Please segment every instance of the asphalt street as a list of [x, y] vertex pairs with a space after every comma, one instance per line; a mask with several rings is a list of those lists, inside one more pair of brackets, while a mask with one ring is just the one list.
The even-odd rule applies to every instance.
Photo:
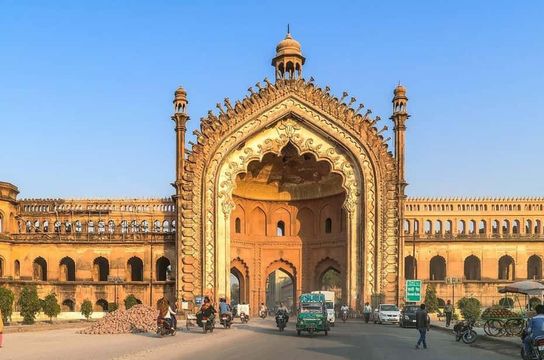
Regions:
[[311, 337], [306, 334], [298, 337], [291, 321], [285, 332], [280, 333], [272, 320], [253, 319], [246, 325], [236, 324], [230, 329], [216, 328], [213, 333], [204, 335], [199, 328], [192, 328], [189, 332], [181, 331], [174, 337], [159, 338], [152, 334], [94, 335], [84, 335], [76, 334], [74, 329], [10, 334], [5, 335], [4, 348], [0, 349], [0, 359], [94, 359], [159, 359], [164, 360], [195, 359], [204, 360], [208, 359], [235, 360], [242, 359], [273, 360], [304, 359], [314, 360], [327, 359], [367, 359], [371, 360], [416, 358], [421, 359], [480, 359], [491, 359], [496, 360], [519, 359], [519, 350], [493, 342], [479, 340], [472, 346], [455, 342], [453, 336], [440, 330], [431, 330], [428, 335], [428, 350], [418, 350], [414, 348], [418, 333], [415, 329], [403, 329], [393, 325], [383, 325], [365, 324], [359, 321], [351, 321], [337, 324], [326, 337], [322, 332]]

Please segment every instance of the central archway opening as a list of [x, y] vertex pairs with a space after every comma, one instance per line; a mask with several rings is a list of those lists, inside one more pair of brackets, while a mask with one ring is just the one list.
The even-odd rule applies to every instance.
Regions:
[[[248, 264], [254, 264], [250, 268], [250, 286], [245, 284], [244, 276], [231, 270], [231, 301], [243, 297], [246, 292], [254, 310], [263, 302], [272, 310], [282, 302], [287, 306], [295, 306], [299, 293], [323, 290], [323, 286], [335, 292], [337, 298], [341, 299], [346, 295], [347, 229], [347, 217], [343, 207], [346, 196], [342, 175], [333, 171], [329, 159], [320, 159], [310, 152], [300, 152], [296, 146], [289, 142], [277, 153], [265, 153], [261, 159], [248, 162], [247, 171], [237, 174], [232, 196], [235, 206], [230, 215], [230, 252]], [[288, 271], [276, 270], [268, 272], [266, 266], [275, 262], [289, 263]], [[316, 271], [317, 266], [326, 258], [334, 259], [334, 266]], [[331, 273], [324, 272], [332, 269]]]
[[266, 283], [266, 305], [269, 310], [275, 310], [282, 304], [292, 310], [295, 303], [295, 290], [292, 275], [281, 269], [272, 272], [268, 275]]

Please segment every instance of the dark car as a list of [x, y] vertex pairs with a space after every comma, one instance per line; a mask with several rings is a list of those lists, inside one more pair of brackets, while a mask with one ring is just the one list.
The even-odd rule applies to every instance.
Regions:
[[399, 326], [404, 328], [405, 327], [415, 327], [416, 325], [416, 312], [420, 307], [416, 305], [406, 305], [402, 310], [400, 316]]

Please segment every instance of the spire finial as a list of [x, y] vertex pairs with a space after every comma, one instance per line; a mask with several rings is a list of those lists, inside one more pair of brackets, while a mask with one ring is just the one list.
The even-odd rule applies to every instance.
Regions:
[[290, 34], [290, 25], [288, 22], [287, 27], [287, 34]]

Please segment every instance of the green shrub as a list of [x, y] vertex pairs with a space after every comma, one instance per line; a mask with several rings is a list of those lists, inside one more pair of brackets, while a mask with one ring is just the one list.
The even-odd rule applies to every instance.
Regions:
[[84, 300], [81, 306], [81, 314], [88, 320], [91, 316], [93, 312], [93, 306], [90, 300], [86, 299], [87, 300]]
[[108, 312], [112, 312], [118, 309], [119, 307], [119, 305], [117, 303], [113, 302], [108, 304]]
[[37, 293], [36, 286], [32, 285], [28, 286], [24, 286], [21, 291], [20, 296], [18, 302], [20, 309], [20, 313], [23, 318], [23, 324], [33, 324], [35, 321], [36, 315], [40, 312], [41, 308], [41, 302], [39, 298]]
[[44, 298], [42, 302], [42, 309], [44, 313], [45, 314], [50, 318], [50, 322], [52, 322], [52, 318], [57, 316], [61, 311], [61, 308], [59, 304], [55, 294], [51, 293]]
[[433, 313], [438, 311], [438, 299], [437, 299], [435, 286], [431, 284], [428, 284], [426, 288], [424, 303], [425, 303], [426, 307], [428, 313]]
[[457, 302], [457, 306], [460, 311], [463, 318], [467, 320], [469, 319], [476, 320], [479, 318], [481, 311], [481, 304], [479, 300], [475, 298], [471, 297], [463, 297]]
[[531, 310], [533, 310], [534, 309], [536, 305], [541, 304], [541, 300], [537, 297], [531, 297], [529, 300], [529, 305]]
[[131, 294], [127, 296], [124, 301], [125, 309], [129, 309], [135, 305], [136, 305], [140, 302], [139, 301], [133, 294]]
[[0, 319], [2, 322], [7, 323], [8, 318], [10, 318], [12, 314], [13, 308], [14, 298], [14, 293], [9, 289], [2, 287], [0, 287], [0, 308], [2, 315], [2, 319]]

